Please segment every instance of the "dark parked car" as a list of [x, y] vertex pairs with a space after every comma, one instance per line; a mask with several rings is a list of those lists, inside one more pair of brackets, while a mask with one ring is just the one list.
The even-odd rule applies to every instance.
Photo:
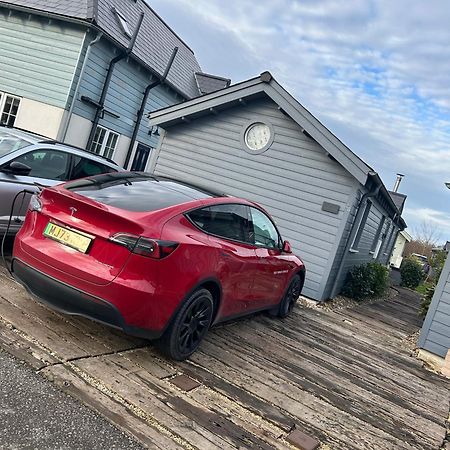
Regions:
[[30, 201], [30, 210], [14, 244], [12, 268], [14, 275], [35, 295], [50, 306], [65, 313], [85, 316], [121, 329], [130, 334], [159, 340], [160, 348], [173, 359], [183, 360], [193, 353], [211, 325], [231, 318], [261, 310], [270, 310], [272, 314], [284, 317], [290, 312], [303, 287], [305, 268], [301, 260], [292, 253], [288, 242], [283, 241], [270, 216], [259, 206], [246, 200], [219, 195], [177, 181], [136, 173], [123, 172], [94, 176], [45, 189]]
[[[97, 155], [78, 148], [23, 131], [12, 128], [0, 127], [0, 237], [5, 233], [10, 216], [12, 203], [17, 193], [25, 189], [36, 192], [38, 189], [34, 183], [46, 186], [51, 186], [65, 181], [107, 172], [115, 172], [123, 170], [113, 162]], [[23, 223], [27, 209], [30, 195], [25, 194], [25, 198], [20, 197], [16, 203], [11, 224], [9, 230], [9, 234], [15, 234]]]

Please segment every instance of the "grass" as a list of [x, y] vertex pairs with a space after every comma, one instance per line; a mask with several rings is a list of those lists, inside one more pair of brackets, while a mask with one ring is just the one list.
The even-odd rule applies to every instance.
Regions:
[[422, 282], [415, 290], [415, 291], [422, 295], [425, 295], [428, 288], [433, 286], [433, 284], [429, 282]]

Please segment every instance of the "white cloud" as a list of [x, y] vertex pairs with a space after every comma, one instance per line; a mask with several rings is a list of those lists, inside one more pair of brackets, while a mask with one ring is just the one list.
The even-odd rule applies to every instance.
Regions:
[[[172, 10], [197, 23], [192, 28], [192, 39], [201, 28], [206, 43], [220, 33], [221, 60], [207, 58], [216, 65], [209, 67], [195, 48], [203, 68], [210, 72], [227, 67], [234, 82], [253, 76], [267, 69], [302, 103], [360, 156], [383, 175], [388, 187], [394, 180], [396, 171], [407, 174], [402, 186], [410, 197], [406, 205], [415, 204], [415, 213], [407, 216], [414, 225], [419, 215], [427, 215], [444, 227], [447, 219], [446, 211], [450, 193], [443, 188], [443, 181], [450, 181], [450, 10], [447, 0], [429, 0], [425, 2], [411, 2], [407, 0], [350, 0], [345, 2], [334, 0], [262, 0], [258, 1], [229, 0], [225, 3], [218, 0], [160, 0], [151, 3], [158, 10], [172, 4]], [[450, 226], [446, 227], [450, 238]]]

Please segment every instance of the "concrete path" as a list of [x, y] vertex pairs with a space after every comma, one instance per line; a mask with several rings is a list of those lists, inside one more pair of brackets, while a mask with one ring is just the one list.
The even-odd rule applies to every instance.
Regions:
[[294, 437], [300, 431], [320, 441], [324, 449], [438, 449], [444, 441], [449, 405], [449, 394], [447, 381], [425, 370], [405, 344], [405, 338], [420, 329], [420, 321], [417, 317], [418, 296], [404, 289], [394, 300], [337, 311], [326, 311], [298, 306], [288, 319], [278, 320], [261, 315], [219, 327], [211, 331], [198, 352], [187, 362], [175, 363], [160, 356], [148, 342], [132, 338], [87, 320], [57, 314], [38, 304], [20, 287], [3, 274], [0, 278], [0, 345], [31, 365], [41, 374], [109, 419], [151, 449], [234, 449], [239, 448], [286, 449], [301, 445]]

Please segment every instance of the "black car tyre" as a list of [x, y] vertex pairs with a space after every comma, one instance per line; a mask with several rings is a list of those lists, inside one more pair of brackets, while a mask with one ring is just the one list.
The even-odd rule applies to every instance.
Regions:
[[184, 303], [176, 315], [171, 324], [159, 341], [158, 345], [162, 352], [173, 359], [181, 361], [187, 359], [198, 347], [203, 338], [206, 334], [211, 324], [214, 311], [214, 300], [209, 290], [203, 288], [192, 293]]
[[271, 311], [272, 315], [282, 318], [284, 318], [288, 316], [292, 310], [300, 295], [302, 287], [302, 281], [299, 275], [295, 275], [291, 280], [287, 289], [277, 308]]

